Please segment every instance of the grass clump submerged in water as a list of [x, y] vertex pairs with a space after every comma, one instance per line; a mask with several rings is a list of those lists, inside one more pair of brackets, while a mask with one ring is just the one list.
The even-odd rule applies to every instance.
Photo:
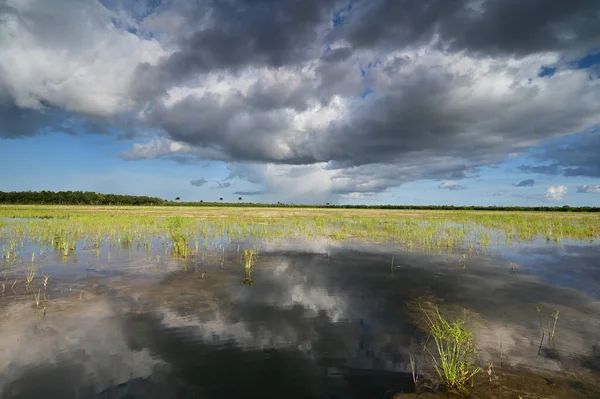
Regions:
[[172, 252], [173, 256], [177, 258], [186, 258], [191, 255], [191, 248], [189, 245], [189, 239], [182, 233], [177, 232], [172, 234], [172, 239], [173, 243]]
[[177, 216], [166, 219], [166, 226], [171, 233], [172, 245], [172, 255], [176, 258], [188, 258], [191, 254], [192, 250], [189, 244], [190, 240], [181, 230], [185, 223], [185, 219], [181, 217]]
[[428, 312], [421, 308], [425, 316], [429, 331], [431, 337], [435, 343], [436, 354], [427, 349], [433, 361], [433, 367], [444, 385], [448, 391], [457, 392], [466, 392], [466, 384], [482, 369], [474, 364], [476, 352], [474, 347], [472, 333], [466, 326], [466, 316], [451, 322], [447, 320], [441, 315], [437, 306]]

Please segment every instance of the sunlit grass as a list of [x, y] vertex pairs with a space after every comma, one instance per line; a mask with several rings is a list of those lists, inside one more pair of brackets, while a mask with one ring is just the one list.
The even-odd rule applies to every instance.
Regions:
[[[430, 253], [459, 255], [458, 266], [462, 268], [469, 266], [474, 255], [505, 245], [539, 239], [560, 244], [563, 240], [594, 241], [600, 239], [600, 220], [596, 214], [580, 214], [515, 212], [366, 210], [316, 209], [217, 208], [50, 206], [0, 206], [0, 261], [5, 268], [19, 267], [30, 253], [27, 246], [35, 245], [31, 258], [32, 265], [51, 250], [65, 261], [76, 263], [76, 254], [88, 250], [97, 258], [109, 263], [119, 250], [143, 250], [156, 259], [156, 264], [167, 264], [170, 257], [185, 263], [214, 259], [223, 266], [227, 252], [239, 249], [240, 243], [253, 247], [256, 255], [261, 244], [298, 240], [326, 239], [333, 242], [350, 243], [356, 242], [379, 243], [391, 246], [392, 254], [401, 251], [422, 251]], [[393, 255], [389, 266], [393, 272], [395, 266]]]
[[38, 290], [37, 294], [35, 291], [33, 293], [35, 302], [38, 309], [41, 302], [41, 290]]
[[[497, 243], [511, 243], [541, 238], [553, 242], [560, 242], [564, 239], [579, 240], [597, 240], [600, 236], [600, 221], [596, 215], [578, 214], [574, 216], [558, 214], [556, 219], [540, 214], [509, 212], [411, 212], [355, 210], [294, 210], [236, 209], [228, 208], [197, 211], [177, 208], [166, 209], [91, 207], [51, 207], [1, 206], [0, 218], [7, 218], [0, 228], [0, 238], [4, 237], [2, 252], [7, 264], [13, 261], [24, 239], [50, 244], [66, 257], [73, 252], [79, 240], [90, 241], [92, 248], [98, 249], [105, 243], [126, 247], [135, 244], [148, 249], [152, 238], [168, 232], [172, 234], [176, 244], [213, 241], [225, 236], [232, 242], [248, 237], [267, 240], [326, 237], [335, 241], [357, 240], [382, 243], [393, 243], [401, 247], [439, 252], [460, 249], [483, 250]], [[174, 251], [176, 257], [188, 252], [183, 246]], [[177, 212], [190, 212], [185, 217], [179, 216]], [[41, 216], [54, 218], [41, 220]]]
[[473, 341], [472, 332], [466, 328], [466, 317], [452, 321], [446, 320], [440, 313], [438, 308], [434, 306], [433, 310], [423, 311], [429, 329], [429, 333], [435, 344], [435, 353], [426, 348], [431, 356], [433, 366], [439, 378], [448, 391], [458, 392], [462, 392], [466, 391], [466, 384], [482, 369], [474, 364], [476, 352]]

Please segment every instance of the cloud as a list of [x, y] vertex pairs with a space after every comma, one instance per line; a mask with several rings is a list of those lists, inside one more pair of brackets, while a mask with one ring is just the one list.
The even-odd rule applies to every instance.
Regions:
[[[587, 72], [571, 71], [548, 80], [529, 81], [547, 57], [533, 56], [517, 61], [513, 70], [505, 70], [507, 59], [480, 59], [458, 54], [447, 54], [431, 50], [424, 55], [409, 52], [409, 63], [391, 74], [385, 70], [397, 60], [393, 53], [382, 57], [381, 64], [370, 71], [368, 79], [374, 93], [365, 100], [357, 99], [367, 83], [359, 78], [353, 61], [332, 67], [321, 63], [281, 67], [275, 70], [264, 67], [251, 67], [238, 74], [223, 72], [205, 77], [196, 87], [175, 88], [144, 115], [144, 122], [165, 130], [174, 141], [185, 143], [200, 150], [211, 151], [213, 159], [291, 164], [306, 164], [332, 161], [348, 165], [360, 165], [383, 162], [395, 164], [409, 157], [422, 163], [429, 157], [449, 155], [465, 161], [466, 168], [500, 162], [510, 153], [521, 151], [546, 139], [578, 131], [600, 121], [600, 116], [592, 110], [591, 101], [600, 101], [600, 90], [587, 84]], [[562, 108], [557, 106], [557, 99], [570, 105]], [[541, 115], [552, 114], [552, 119]]]
[[327, 52], [322, 56], [322, 60], [326, 62], [333, 63], [341, 62], [346, 60], [352, 55], [353, 51], [351, 47], [342, 47], [333, 49]]
[[336, 203], [341, 197], [348, 198], [363, 198], [376, 195], [387, 191], [391, 188], [407, 182], [417, 180], [424, 172], [438, 179], [463, 178], [470, 176], [464, 172], [465, 165], [444, 157], [431, 159], [431, 163], [422, 167], [379, 164], [374, 164], [351, 167], [346, 167], [333, 163], [322, 163], [307, 165], [283, 165], [252, 163], [232, 163], [227, 167], [231, 170], [228, 178], [238, 178], [261, 187], [262, 191], [274, 201], [291, 201], [307, 203], [323, 203], [327, 202]]
[[264, 191], [258, 190], [260, 191], [237, 191], [233, 193], [234, 195], [247, 196], [253, 196], [260, 195], [264, 194]]
[[546, 191], [544, 195], [545, 198], [549, 200], [556, 201], [561, 200], [566, 196], [567, 192], [568, 191], [566, 186], [562, 185], [558, 185], [556, 186], [549, 186]]
[[435, 0], [417, 2], [376, 0], [354, 4], [355, 10], [344, 21], [340, 29], [334, 30], [330, 36], [344, 39], [355, 47], [368, 48], [375, 46], [403, 46], [426, 43], [437, 40], [440, 46], [453, 51], [465, 50], [488, 55], [508, 54], [520, 55], [548, 51], [566, 51], [588, 47], [597, 40], [599, 29], [587, 15], [597, 15], [600, 6], [592, 0], [563, 3], [554, 7], [547, 7], [547, 3], [541, 0], [523, 2], [515, 1], [457, 1]]
[[591, 185], [582, 185], [577, 187], [577, 192], [580, 193], [600, 193], [600, 184], [593, 184]]
[[188, 144], [177, 142], [169, 139], [157, 138], [158, 139], [153, 139], [145, 143], [135, 143], [131, 149], [125, 153], [121, 154], [121, 158], [125, 160], [136, 160], [160, 158], [161, 157], [173, 155], [179, 155], [179, 156], [191, 153], [193, 150]]
[[534, 173], [552, 175], [557, 175], [561, 173], [560, 169], [559, 164], [555, 163], [550, 165], [541, 165], [537, 166], [527, 165], [523, 165], [519, 166], [520, 170], [525, 173]]
[[[492, 20], [503, 24], [502, 13], [509, 15], [523, 11], [518, 7], [496, 7], [484, 2], [481, 16], [464, 4], [457, 2], [452, 7], [433, 1], [429, 5], [396, 8], [384, 2], [361, 8], [338, 29], [325, 28], [330, 34], [323, 39], [320, 35], [329, 22], [324, 13], [332, 3], [305, 4], [312, 10], [298, 16], [299, 30], [306, 33], [306, 24], [314, 23], [310, 32], [316, 43], [332, 41], [332, 49], [321, 55], [312, 42], [304, 41], [291, 54], [285, 44], [305, 36], [294, 32], [294, 22], [289, 26], [280, 24], [279, 13], [292, 7], [292, 2], [278, 2], [279, 10], [262, 14], [259, 8], [248, 7], [266, 26], [232, 26], [237, 10], [248, 4], [234, 0], [226, 13], [222, 8], [210, 9], [215, 19], [199, 24], [183, 17], [185, 31], [191, 32], [181, 40], [179, 52], [171, 54], [153, 67], [141, 72], [140, 85], [161, 83], [160, 91], [139, 89], [150, 94], [153, 106], [142, 115], [146, 123], [164, 129], [171, 138], [201, 149], [214, 151], [213, 158], [229, 161], [270, 162], [280, 164], [315, 164], [321, 162], [336, 162], [351, 166], [375, 163], [398, 164], [403, 159], [422, 160], [450, 153], [454, 158], [463, 158], [466, 168], [502, 161], [508, 153], [522, 150], [549, 137], [571, 133], [600, 120], [592, 106], [592, 100], [600, 99], [598, 90], [588, 84], [587, 72], [571, 70], [556, 74], [552, 79], [530, 79], [538, 74], [540, 66], [557, 62], [560, 54], [540, 50], [553, 41], [560, 49], [561, 36], [547, 30], [542, 22], [536, 27], [523, 23], [523, 31], [538, 29], [549, 41], [537, 50], [517, 57], [493, 50], [488, 57], [481, 57], [482, 46], [473, 46], [473, 53], [443, 51], [416, 36], [408, 35], [413, 41], [411, 46], [386, 47], [387, 38], [397, 41], [397, 30], [385, 27], [373, 18], [408, 18], [407, 30], [422, 31], [429, 23], [444, 22], [450, 28], [453, 22], [442, 17], [441, 10], [453, 11], [461, 26], [468, 21], [478, 26], [489, 26]], [[245, 55], [242, 50], [233, 58], [225, 57], [223, 45], [201, 44], [208, 37], [222, 38], [228, 35], [240, 35], [242, 44], [251, 37], [261, 49]], [[563, 13], [550, 15], [539, 3], [539, 12], [566, 23], [584, 12], [586, 8], [568, 7]], [[462, 35], [461, 30], [447, 29], [447, 42], [454, 42]], [[508, 48], [499, 35], [489, 39], [495, 48]], [[368, 88], [373, 91], [368, 101], [358, 100], [358, 96]], [[262, 35], [264, 29], [282, 36], [277, 41]], [[559, 102], [573, 104], [568, 109], [558, 106]], [[157, 74], [158, 78], [147, 78], [146, 73]], [[422, 16], [425, 20], [413, 19], [406, 16]], [[522, 39], [511, 44], [519, 47]], [[248, 28], [242, 38], [241, 28]]]
[[207, 179], [203, 178], [198, 178], [200, 179], [195, 179], [190, 181], [190, 184], [193, 186], [197, 187], [201, 187], [205, 185], [208, 181]]
[[229, 182], [220, 182], [218, 181], [216, 182], [217, 186], [211, 188], [214, 189], [219, 189], [232, 187], [230, 186], [233, 185]]
[[537, 166], [527, 165], [520, 166], [520, 169], [525, 172], [553, 175], [595, 177], [600, 177], [600, 157], [597, 156], [597, 148], [600, 148], [600, 130], [596, 127], [586, 132], [561, 139], [553, 140], [548, 143], [539, 151], [533, 154], [533, 157], [541, 162], [550, 162], [550, 164]]
[[[0, 136], [13, 138], [41, 134], [49, 130], [84, 131], [92, 119], [99, 129], [105, 125], [125, 130], [136, 143], [120, 156], [125, 160], [165, 159], [183, 163], [227, 162], [244, 181], [260, 175], [257, 191], [282, 198], [292, 194], [332, 202], [341, 197], [362, 198], [378, 194], [407, 182], [424, 179], [456, 181], [472, 175], [482, 166], [495, 165], [552, 139], [564, 138], [599, 124], [600, 87], [586, 68], [578, 69], [571, 63], [596, 47], [600, 39], [600, 26], [588, 15], [598, 15], [600, 3], [590, 0], [566, 2], [550, 7], [543, 0], [502, 2], [489, 0], [357, 1], [350, 6], [336, 0], [287, 0], [264, 2], [247, 0], [146, 2], [57, 0], [50, 4], [41, 0], [11, 1], [0, 7]], [[565, 153], [565, 142], [549, 145], [522, 171], [570, 176], [600, 176], [600, 165], [592, 149], [600, 146], [597, 133], [572, 142]], [[552, 77], [538, 77], [543, 66], [557, 69]]]
[[525, 179], [527, 180], [522, 180], [521, 182], [514, 184], [513, 185], [513, 186], [518, 187], [530, 187], [534, 186], [535, 182], [533, 179]]
[[0, 28], [0, 99], [4, 96], [4, 106], [15, 106], [25, 110], [35, 110], [43, 113], [53, 109], [96, 116], [108, 117], [134, 108], [129, 91], [137, 65], [143, 62], [154, 63], [165, 53], [157, 41], [144, 39], [123, 29], [117, 29], [113, 22], [123, 22], [122, 18], [96, 1], [57, 0], [50, 3], [38, 0], [24, 2], [11, 1], [0, 7], [0, 16], [3, 22]]
[[456, 181], [448, 180], [450, 181], [445, 181], [438, 185], [438, 189], [445, 189], [453, 191], [463, 190], [467, 188], [466, 187], [458, 184]]

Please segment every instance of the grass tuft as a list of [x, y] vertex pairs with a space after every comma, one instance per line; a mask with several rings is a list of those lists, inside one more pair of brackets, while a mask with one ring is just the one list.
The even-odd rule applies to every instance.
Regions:
[[481, 371], [481, 368], [475, 365], [474, 361], [476, 353], [473, 342], [472, 332], [466, 328], [466, 316], [451, 322], [447, 320], [441, 315], [437, 306], [430, 311], [426, 311], [422, 308], [430, 332], [430, 336], [435, 343], [436, 354], [427, 349], [433, 361], [433, 366], [441, 381], [447, 390], [453, 392], [462, 393], [466, 391], [466, 385], [475, 375]]
[[188, 237], [183, 234], [175, 231], [172, 235], [172, 240], [173, 244], [172, 253], [174, 257], [179, 258], [186, 258], [190, 256], [192, 251], [191, 247], [189, 245], [189, 241]]

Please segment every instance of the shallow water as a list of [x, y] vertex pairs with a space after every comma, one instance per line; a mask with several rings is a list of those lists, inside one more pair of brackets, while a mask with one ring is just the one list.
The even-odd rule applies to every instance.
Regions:
[[[429, 360], [420, 347], [426, 336], [415, 304], [437, 302], [446, 315], [460, 315], [466, 308], [482, 367], [492, 361], [496, 370], [520, 368], [545, 375], [568, 376], [569, 385], [558, 397], [599, 397], [596, 384], [600, 382], [600, 272], [598, 243], [568, 242], [557, 244], [538, 241], [497, 247], [467, 255], [461, 251], [440, 253], [400, 250], [390, 245], [355, 242], [340, 243], [326, 239], [267, 242], [244, 241], [221, 247], [225, 239], [187, 261], [172, 259], [159, 238], [148, 249], [104, 244], [97, 252], [79, 242], [75, 252], [65, 257], [50, 249], [35, 260], [37, 271], [31, 288], [24, 281], [29, 253], [42, 248], [28, 241], [21, 250], [20, 261], [5, 269], [0, 280], [4, 285], [0, 308], [0, 390], [3, 398], [57, 397], [64, 398], [239, 398], [380, 398], [414, 390], [409, 357], [417, 358], [417, 368], [425, 374]], [[247, 248], [256, 248], [260, 255], [249, 275], [240, 263], [240, 252]], [[559, 311], [554, 342], [548, 339], [554, 312]], [[37, 307], [35, 303], [35, 291], [46, 296]], [[45, 288], [42, 276], [50, 276]]]

